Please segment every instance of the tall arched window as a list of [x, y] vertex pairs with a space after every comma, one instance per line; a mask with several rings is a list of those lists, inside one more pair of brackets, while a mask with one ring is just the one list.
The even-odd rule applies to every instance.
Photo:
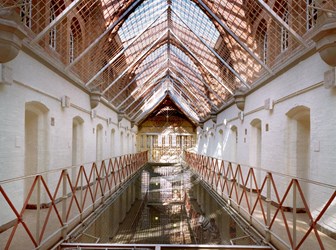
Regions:
[[267, 24], [265, 19], [262, 19], [259, 24], [257, 30], [257, 36], [258, 50], [260, 57], [260, 58], [265, 64], [267, 63], [268, 47], [268, 41], [267, 28]]
[[71, 28], [69, 36], [69, 63], [71, 63], [74, 61], [80, 50], [81, 43], [82, 37], [81, 39], [82, 34], [81, 29], [79, 22], [76, 18], [73, 18], [72, 22], [71, 23]]
[[[51, 24], [54, 21], [58, 15], [60, 15], [65, 8], [65, 5], [63, 0], [57, 0], [59, 1], [52, 0], [50, 3], [50, 15], [49, 20]], [[49, 32], [49, 45], [52, 49], [56, 50], [57, 49], [57, 45], [58, 33], [57, 25], [53, 25], [55, 26], [52, 26]]]
[[307, 30], [309, 30], [315, 26], [316, 25], [317, 15], [317, 9], [315, 8], [316, 6], [316, 0], [306, 0], [307, 9], [306, 10], [306, 21]]
[[[54, 26], [50, 29], [49, 36], [49, 46], [54, 49], [56, 49], [57, 39], [57, 30], [56, 26]], [[50, 23], [56, 19], [56, 13], [55, 6], [53, 5], [50, 10]]]
[[22, 3], [20, 7], [20, 14], [22, 23], [26, 26], [30, 28], [32, 27], [32, 0], [22, 0]]
[[[281, 26], [281, 51], [283, 52], [288, 49], [289, 43], [289, 33], [287, 29], [283, 26]], [[287, 4], [286, 4], [283, 11], [282, 16], [283, 21], [287, 24], [289, 24], [289, 13]]]

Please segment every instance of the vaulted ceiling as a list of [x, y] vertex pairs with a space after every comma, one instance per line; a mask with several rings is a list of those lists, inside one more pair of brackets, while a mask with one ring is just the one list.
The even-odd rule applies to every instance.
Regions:
[[[298, 0], [289, 2], [282, 0], [236, 0], [137, 0], [133, 1], [123, 0], [87, 0], [57, 1], [44, 0], [40, 1], [24, 1], [26, 5], [21, 8], [21, 16], [30, 28], [30, 46], [43, 49], [52, 57], [57, 52], [66, 72], [77, 77], [81, 85], [90, 91], [99, 91], [104, 99], [116, 110], [136, 122], [143, 121], [167, 96], [196, 124], [205, 120], [233, 101], [237, 91], [249, 91], [261, 77], [271, 76], [279, 65], [287, 60], [295, 52], [308, 47], [311, 41], [307, 34], [315, 22], [314, 1]], [[58, 43], [50, 50], [50, 44], [52, 37]], [[28, 2], [32, 5], [32, 10], [27, 13]], [[5, 1], [5, 5], [13, 4], [17, 1]]]

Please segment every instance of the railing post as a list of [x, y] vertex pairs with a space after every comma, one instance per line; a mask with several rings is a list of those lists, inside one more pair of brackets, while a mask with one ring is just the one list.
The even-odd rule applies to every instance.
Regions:
[[83, 200], [83, 174], [84, 168], [82, 165], [80, 168], [80, 202], [81, 210], [80, 217], [80, 221], [83, 222], [83, 207], [84, 209]]
[[[253, 191], [253, 185], [252, 187], [253, 182], [252, 184], [253, 178], [252, 173], [253, 171], [251, 167], [250, 170], [250, 190], [249, 195], [250, 199], [249, 200], [250, 204], [250, 208], [252, 208], [253, 203], [252, 201], [253, 195], [252, 197]], [[250, 212], [250, 219], [249, 223], [252, 224], [252, 217], [253, 219], [252, 214], [252, 209], [248, 212]]]
[[293, 181], [293, 210], [292, 214], [293, 218], [293, 244], [292, 249], [296, 249], [297, 241], [296, 227], [297, 225], [297, 197], [296, 199], [297, 193], [297, 183], [295, 178]]
[[41, 201], [41, 175], [39, 175], [37, 176], [37, 180], [36, 184], [37, 186], [36, 193], [37, 191], [36, 200], [36, 240], [39, 246], [40, 244], [40, 225]]
[[[240, 177], [240, 166], [238, 163], [237, 167], [236, 172], [237, 170], [237, 175], [236, 184], [238, 196], [239, 197], [240, 197], [240, 192], [239, 194], [240, 187], [239, 183]], [[239, 214], [240, 214], [241, 206], [239, 202], [239, 198], [238, 198], [237, 202], [236, 200], [238, 208], [238, 210], [237, 208]], [[244, 189], [244, 187], [241, 188]], [[243, 186], [243, 183], [242, 184]]]
[[271, 215], [271, 175], [268, 171], [267, 176], [267, 194], [266, 201], [267, 205], [266, 218], [265, 237], [266, 244], [267, 243], [271, 242], [270, 241], [271, 236], [270, 231]]
[[62, 238], [65, 239], [67, 238], [67, 227], [68, 227], [66, 218], [67, 216], [67, 172], [68, 174], [67, 170], [64, 170], [62, 173], [62, 177], [61, 177], [63, 182], [62, 199], [62, 221], [63, 225], [62, 232]]

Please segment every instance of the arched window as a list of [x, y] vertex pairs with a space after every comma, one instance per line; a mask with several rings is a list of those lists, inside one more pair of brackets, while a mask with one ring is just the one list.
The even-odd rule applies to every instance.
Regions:
[[81, 28], [79, 22], [76, 18], [73, 18], [72, 22], [71, 23], [71, 28], [69, 36], [69, 63], [71, 63], [74, 61], [80, 50], [81, 43], [82, 39], [82, 35]]
[[[57, 30], [56, 26], [54, 26], [50, 29], [49, 36], [49, 45], [52, 49], [56, 49], [57, 39]], [[50, 10], [50, 23], [56, 19], [56, 11], [54, 6], [52, 6]]]
[[[289, 33], [287, 29], [283, 26], [281, 26], [281, 52], [283, 52], [288, 49], [289, 43]], [[289, 13], [287, 4], [285, 4], [284, 7], [283, 14], [282, 12], [282, 17], [283, 21], [287, 24], [289, 24]]]
[[[50, 23], [51, 23], [55, 20], [58, 15], [60, 15], [65, 8], [64, 2], [63, 0], [59, 1], [61, 0], [56, 1], [54, 0], [50, 2]], [[49, 34], [49, 45], [52, 49], [56, 50], [57, 46], [57, 36], [58, 34], [57, 25], [55, 25], [50, 29]]]
[[317, 15], [317, 9], [315, 8], [316, 6], [316, 0], [306, 0], [307, 7], [306, 12], [306, 27], [308, 31], [316, 25]]
[[22, 0], [22, 3], [20, 7], [20, 14], [22, 23], [26, 26], [30, 28], [31, 28], [32, 24], [32, 0]]
[[257, 30], [257, 35], [258, 51], [261, 59], [265, 64], [267, 63], [268, 47], [268, 39], [267, 28], [267, 24], [265, 19], [262, 19], [259, 24]]

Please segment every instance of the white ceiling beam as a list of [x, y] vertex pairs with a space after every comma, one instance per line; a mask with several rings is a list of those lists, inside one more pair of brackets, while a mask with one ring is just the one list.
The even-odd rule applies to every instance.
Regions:
[[102, 93], [103, 94], [104, 94], [119, 80], [136, 64], [137, 64], [140, 59], [141, 59], [146, 55], [147, 55], [150, 50], [166, 35], [168, 31], [167, 30], [163, 32], [162, 33], [162, 34], [140, 55], [124, 70], [121, 74], [108, 85]]
[[141, 88], [158, 72], [163, 66], [168, 60], [167, 58], [165, 61], [161, 63], [161, 65], [152, 72], [142, 84], [137, 86], [127, 98], [120, 103], [117, 107], [118, 110], [129, 98], [130, 98]]
[[198, 86], [194, 84], [192, 80], [187, 76], [182, 71], [175, 63], [171, 61], [171, 63], [178, 72], [183, 76], [184, 80], [184, 81], [188, 81], [186, 82], [191, 85], [206, 99], [217, 112], [218, 110], [218, 109], [214, 103], [204, 94], [202, 90], [200, 90]]
[[[183, 108], [181, 103], [176, 99], [178, 98], [174, 96], [179, 96], [179, 94], [175, 88], [175, 86], [172, 86], [172, 91], [176, 92], [175, 93], [175, 95], [171, 96], [171, 97], [179, 107], [182, 111], [183, 110], [185, 115], [187, 116], [188, 112], [186, 112], [185, 108]], [[181, 100], [181, 102], [183, 98], [184, 105], [188, 106], [188, 108], [190, 108], [193, 113], [194, 111], [194, 115], [197, 119], [198, 117], [198, 121], [199, 121], [198, 112], [190, 105], [188, 103], [185, 99], [184, 97], [180, 96]]]
[[172, 51], [175, 56], [184, 63], [185, 66], [191, 71], [192, 71], [196, 78], [200, 80], [208, 89], [208, 90], [213, 94], [219, 99], [224, 102], [226, 101], [218, 95], [204, 80], [205, 79], [203, 79], [198, 76], [197, 72], [193, 71], [195, 70], [191, 68], [188, 63], [173, 51]]
[[[188, 90], [188, 91], [196, 100], [200, 100], [199, 99], [190, 89], [185, 86], [185, 89]], [[183, 79], [179, 80], [181, 79], [171, 70], [170, 70], [175, 77], [178, 82], [180, 82], [181, 85], [185, 85], [182, 83]], [[209, 111], [211, 111], [211, 109], [206, 106], [202, 101], [198, 102], [206, 109]], [[186, 94], [186, 92], [183, 93], [187, 96], [190, 96]], [[180, 86], [179, 89], [181, 89]]]
[[[122, 110], [123, 111], [125, 111], [129, 109], [138, 99], [142, 97], [143, 99], [142, 94], [144, 93], [151, 87], [155, 84], [157, 83], [158, 79], [162, 77], [162, 76], [167, 73], [165, 71], [161, 73], [149, 86], [146, 87], [148, 88], [144, 88], [146, 89], [142, 91], [127, 107]], [[132, 96], [131, 94], [128, 98]]]
[[158, 107], [161, 102], [165, 99], [166, 95], [167, 94], [162, 94], [162, 97], [157, 100], [157, 101], [152, 104], [150, 108], [149, 108], [143, 112], [140, 113], [138, 112], [142, 110], [140, 108], [135, 114], [134, 119], [137, 120], [138, 123], [140, 121], [145, 117], [157, 107]]
[[[147, 102], [149, 102], [152, 97], [153, 99], [153, 94], [152, 96], [148, 96], [158, 89], [161, 85], [162, 87], [162, 84], [166, 78], [162, 80], [157, 86], [152, 89], [150, 93], [147, 94], [147, 98], [143, 98], [130, 112], [128, 112], [129, 114], [133, 113], [133, 111], [138, 108], [142, 103]], [[141, 109], [139, 108], [139, 110], [134, 114], [133, 115], [132, 117], [131, 115], [131, 119], [132, 119], [136, 116], [134, 115], [137, 114]]]
[[153, 64], [165, 51], [163, 50], [160, 54], [145, 67], [145, 69], [144, 69], [133, 78], [131, 82], [126, 85], [122, 90], [118, 92], [118, 94], [114, 96], [114, 98], [110, 100], [111, 103], [122, 93], [135, 81]]

